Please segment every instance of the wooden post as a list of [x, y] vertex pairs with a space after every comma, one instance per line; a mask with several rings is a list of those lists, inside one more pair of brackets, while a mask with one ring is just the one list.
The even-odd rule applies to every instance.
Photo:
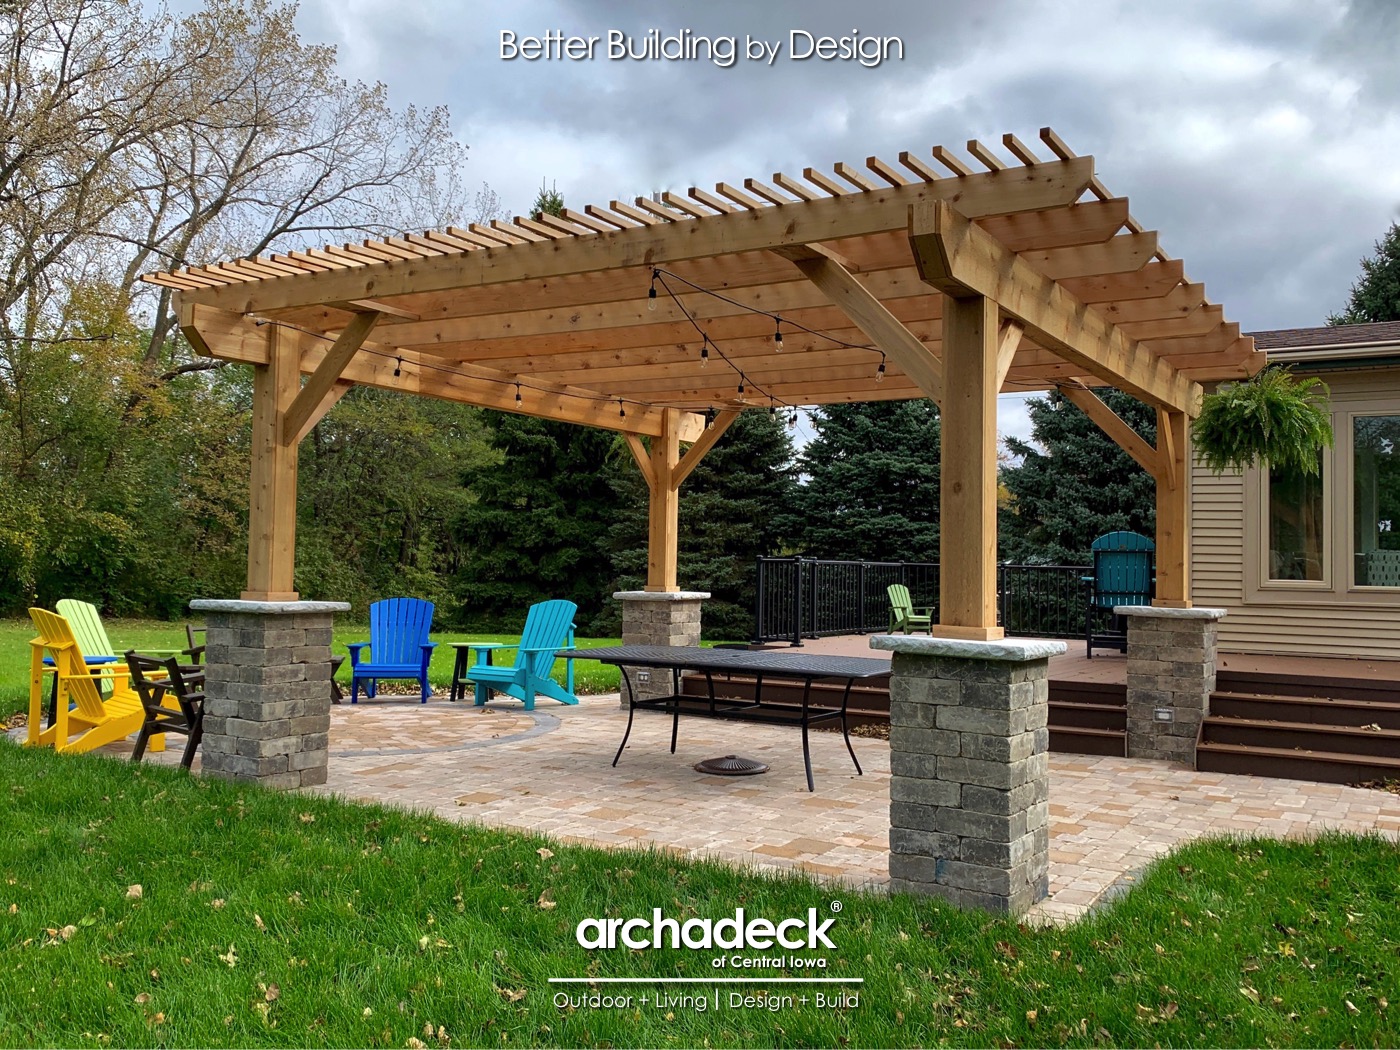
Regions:
[[297, 478], [297, 442], [283, 442], [283, 417], [300, 390], [300, 373], [297, 349], [278, 324], [267, 326], [268, 363], [254, 366], [247, 589], [241, 594], [244, 600], [273, 601], [294, 601], [299, 597], [294, 584]]
[[984, 296], [957, 297], [945, 296], [943, 320], [943, 353], [944, 381], [941, 434], [942, 454], [940, 520], [940, 621], [932, 633], [944, 637], [973, 640], [1003, 639], [1005, 631], [996, 624], [997, 483], [996, 432], [996, 399], [998, 388], [999, 311], [996, 302]]
[[680, 411], [666, 408], [662, 424], [662, 433], [651, 440], [649, 459], [651, 476], [648, 542], [648, 576], [645, 591], [672, 592], [677, 591], [678, 502], [678, 487], [673, 478], [680, 460], [679, 445]]
[[1159, 408], [1157, 452], [1161, 468], [1157, 474], [1156, 493], [1156, 596], [1152, 605], [1169, 608], [1191, 608], [1189, 533], [1190, 512], [1188, 486], [1189, 480], [1189, 437], [1188, 418], [1185, 413]]

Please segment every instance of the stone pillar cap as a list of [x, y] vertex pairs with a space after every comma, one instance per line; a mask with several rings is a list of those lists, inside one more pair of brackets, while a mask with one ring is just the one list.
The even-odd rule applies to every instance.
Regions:
[[1035, 639], [1006, 639], [994, 641], [961, 640], [944, 638], [888, 635], [873, 635], [868, 643], [872, 649], [910, 655], [1012, 662], [1023, 662], [1044, 659], [1067, 652], [1066, 642]]
[[701, 592], [679, 591], [671, 592], [649, 591], [621, 591], [613, 593], [612, 598], [620, 600], [672, 602], [703, 600], [711, 597], [710, 592]]
[[345, 602], [325, 601], [259, 601], [235, 599], [197, 599], [190, 602], [190, 610], [197, 612], [205, 612], [274, 615], [290, 615], [310, 613], [337, 613], [350, 611], [351, 605]]
[[1187, 620], [1219, 620], [1227, 616], [1228, 610], [1223, 608], [1209, 608], [1201, 607], [1179, 608], [1151, 606], [1125, 606], [1114, 606], [1113, 612], [1117, 615]]

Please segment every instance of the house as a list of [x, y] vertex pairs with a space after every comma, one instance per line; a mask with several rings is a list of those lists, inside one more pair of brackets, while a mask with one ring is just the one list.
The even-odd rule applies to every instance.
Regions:
[[1196, 606], [1227, 608], [1230, 614], [1218, 625], [1220, 652], [1306, 655], [1400, 660], [1400, 322], [1381, 323], [1255, 332], [1256, 346], [1267, 352], [1269, 362], [1290, 365], [1298, 376], [1316, 376], [1330, 387], [1335, 446], [1322, 452], [1320, 474], [1313, 476], [1258, 469], [1216, 476], [1197, 463], [1192, 474], [1192, 600]]

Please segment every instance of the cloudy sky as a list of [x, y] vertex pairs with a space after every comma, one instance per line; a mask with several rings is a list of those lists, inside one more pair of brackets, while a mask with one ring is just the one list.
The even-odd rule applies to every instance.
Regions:
[[[386, 83], [396, 104], [449, 105], [459, 138], [470, 145], [470, 182], [490, 184], [513, 215], [525, 212], [543, 180], [556, 185], [573, 208], [647, 193], [832, 165], [946, 145], [960, 152], [969, 137], [998, 145], [1005, 131], [1035, 145], [1039, 127], [1050, 125], [1079, 153], [1094, 154], [1100, 178], [1146, 226], [1246, 331], [1320, 324], [1344, 303], [1361, 258], [1400, 214], [1400, 5], [1393, 0], [1175, 0], [1171, 3], [1043, 0], [948, 0], [774, 3], [728, 0], [682, 3], [587, 0], [523, 0], [508, 5], [430, 0], [303, 0], [298, 24], [307, 40], [337, 44], [345, 76]], [[608, 60], [605, 43], [614, 29], [640, 45], [649, 31], [779, 42], [783, 50], [773, 63], [740, 59], [726, 69], [712, 61]], [[855, 61], [793, 60], [793, 30], [837, 37], [899, 37], [905, 55], [870, 68]], [[541, 38], [550, 31], [601, 39], [591, 60], [501, 60], [501, 32]], [[1024, 413], [1013, 398], [1003, 405], [1002, 431], [1025, 433]]]

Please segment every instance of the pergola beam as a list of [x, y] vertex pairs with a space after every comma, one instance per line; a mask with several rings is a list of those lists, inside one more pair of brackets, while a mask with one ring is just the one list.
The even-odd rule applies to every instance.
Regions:
[[787, 258], [867, 335], [878, 349], [898, 364], [930, 399], [940, 403], [943, 395], [943, 372], [941, 363], [927, 349], [894, 315], [841, 264], [819, 246], [807, 245], [776, 250]]
[[1022, 323], [1033, 340], [1106, 381], [1150, 403], [1183, 412], [1194, 412], [1200, 403], [1201, 389], [1148, 349], [1126, 336], [1099, 314], [974, 225], [944, 200], [913, 206], [910, 217], [910, 240], [924, 280], [953, 297], [985, 296], [996, 302], [1004, 313]]
[[1066, 161], [887, 188], [802, 203], [800, 222], [784, 205], [628, 229], [511, 246], [509, 250], [485, 249], [319, 272], [286, 281], [259, 282], [177, 293], [192, 301], [242, 313], [361, 299], [378, 300], [404, 294], [417, 294], [628, 267], [661, 265], [669, 262], [872, 234], [905, 227], [908, 206], [955, 196], [964, 215], [975, 216], [1067, 206], [1079, 197], [1093, 178], [1093, 158], [1079, 157]]
[[379, 312], [367, 311], [355, 314], [350, 323], [340, 334], [322, 361], [310, 375], [282, 418], [282, 441], [297, 444], [308, 422], [339, 379], [381, 316]]
[[[618, 431], [628, 431], [655, 436], [662, 432], [664, 409], [642, 404], [630, 404], [625, 417], [619, 415], [616, 396], [583, 388], [558, 387], [526, 377], [519, 390], [521, 401], [516, 401], [515, 377], [497, 370], [465, 364], [445, 365], [429, 356], [406, 349], [367, 354], [362, 351], [340, 373], [349, 382], [401, 392], [431, 396], [472, 405]], [[270, 359], [263, 328], [274, 328], [284, 333], [286, 344], [296, 348], [301, 373], [313, 373], [327, 355], [328, 343], [318, 336], [273, 323], [262, 327], [243, 316], [195, 304], [183, 304], [180, 327], [199, 354], [255, 365], [266, 365]], [[690, 413], [675, 425], [682, 440], [694, 440], [704, 428], [703, 419]]]

